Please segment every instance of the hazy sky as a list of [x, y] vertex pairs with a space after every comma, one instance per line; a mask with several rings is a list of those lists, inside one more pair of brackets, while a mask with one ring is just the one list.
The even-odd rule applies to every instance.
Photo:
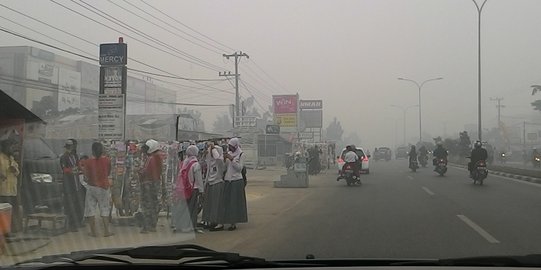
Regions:
[[[299, 93], [302, 99], [324, 99], [324, 116], [326, 124], [336, 115], [348, 132], [357, 131], [366, 145], [392, 144], [401, 139], [402, 112], [390, 105], [408, 106], [417, 104], [417, 88], [412, 83], [396, 80], [400, 76], [420, 81], [436, 77], [444, 77], [441, 81], [430, 82], [422, 89], [423, 128], [434, 135], [442, 135], [444, 122], [449, 133], [464, 128], [465, 123], [477, 123], [477, 12], [471, 0], [337, 0], [321, 1], [265, 0], [166, 1], [144, 0], [185, 24], [233, 49], [248, 53], [251, 60], [243, 60], [240, 65], [241, 75], [262, 106], [269, 106], [271, 94]], [[484, 128], [496, 125], [496, 107], [489, 97], [504, 97], [504, 115], [532, 115], [530, 85], [541, 83], [541, 36], [538, 31], [541, 21], [541, 0], [488, 0], [482, 15], [483, 110]], [[130, 56], [182, 76], [202, 78], [219, 78], [217, 71], [195, 65], [155, 50], [125, 35], [108, 29], [72, 13], [49, 1], [3, 0], [1, 3], [97, 43], [115, 42], [120, 35], [128, 43]], [[107, 1], [84, 0], [89, 3], [142, 31], [225, 70], [233, 70], [233, 62], [225, 60], [221, 54], [234, 52], [162, 16], [163, 20], [219, 48], [208, 47], [216, 52], [196, 46], [132, 15]], [[83, 50], [98, 53], [97, 48], [32, 21], [0, 7], [0, 15], [24, 24]], [[192, 90], [180, 92], [179, 101], [223, 104], [235, 101], [231, 94], [209, 91]], [[416, 108], [407, 113], [408, 137], [418, 137], [418, 117]], [[115, 28], [120, 28], [68, 0], [56, 0], [61, 3]], [[0, 32], [1, 45], [28, 45], [44, 47]], [[1, 19], [2, 26], [60, 46], [64, 46]], [[226, 112], [222, 108], [204, 109], [207, 128], [211, 127], [216, 114]], [[204, 83], [222, 89], [232, 89], [228, 82]], [[139, 1], [128, 0], [133, 4], [157, 14]], [[114, 1], [119, 5], [137, 11], [124, 1]], [[281, 87], [256, 67], [262, 67]], [[131, 62], [128, 67], [149, 69]], [[179, 82], [196, 87], [202, 86], [186, 82]], [[241, 93], [244, 97], [250, 94], [243, 89]]]

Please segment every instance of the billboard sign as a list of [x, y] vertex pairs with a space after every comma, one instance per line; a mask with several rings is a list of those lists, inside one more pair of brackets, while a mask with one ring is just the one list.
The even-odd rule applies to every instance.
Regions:
[[59, 76], [59, 69], [51, 62], [37, 61], [33, 60], [27, 62], [27, 79], [32, 80], [44, 82], [52, 84], [58, 84]]
[[240, 117], [235, 117], [235, 127], [256, 127], [257, 123], [256, 117], [252, 116], [238, 116]]
[[266, 130], [265, 128], [266, 134], [271, 135], [275, 135], [280, 134], [280, 126], [278, 125], [266, 125]]
[[110, 66], [123, 65], [127, 65], [127, 43], [107, 43], [105, 44], [100, 44], [100, 54], [99, 61], [101, 66]]
[[317, 109], [322, 109], [322, 100], [300, 100], [299, 102], [299, 106], [301, 110], [303, 110], [310, 109], [308, 110]]
[[273, 98], [273, 110], [275, 114], [293, 113], [297, 113], [298, 109], [297, 99], [297, 95], [275, 95], [271, 98]]
[[70, 108], [80, 109], [81, 87], [81, 73], [74, 71], [66, 69], [60, 69], [58, 79], [58, 111], [63, 111]]
[[297, 114], [295, 113], [283, 113], [279, 114], [275, 114], [275, 123], [282, 128], [296, 128], [297, 126]]
[[300, 113], [300, 119], [301, 125], [305, 128], [322, 128], [323, 126], [323, 111], [321, 110], [302, 110]]

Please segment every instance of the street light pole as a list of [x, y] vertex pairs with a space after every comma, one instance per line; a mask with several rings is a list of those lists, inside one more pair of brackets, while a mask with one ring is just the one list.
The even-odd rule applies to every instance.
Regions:
[[487, 0], [483, 0], [483, 2], [479, 7], [479, 4], [475, 1], [477, 0], [472, 0], [476, 6], [478, 13], [478, 140], [481, 141], [482, 139], [482, 127], [481, 106], [481, 52], [481, 15], [484, 5], [486, 4]]
[[443, 79], [442, 77], [438, 77], [438, 78], [429, 79], [424, 81], [420, 84], [416, 81], [410, 79], [402, 78], [398, 78], [398, 80], [402, 80], [411, 82], [415, 84], [418, 88], [418, 96], [419, 116], [419, 142], [422, 142], [422, 115], [421, 94], [421, 90], [424, 84], [431, 81], [441, 80]]
[[395, 107], [401, 109], [403, 113], [403, 145], [406, 145], [406, 116], [407, 112], [410, 108], [417, 107], [418, 107], [418, 105], [414, 105], [406, 107], [404, 107], [396, 105], [390, 105], [391, 107]]

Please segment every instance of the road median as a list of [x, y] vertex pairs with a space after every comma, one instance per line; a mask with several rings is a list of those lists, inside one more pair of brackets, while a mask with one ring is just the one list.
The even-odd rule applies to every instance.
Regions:
[[[541, 171], [537, 170], [519, 168], [507, 166], [497, 165], [489, 165], [488, 168], [490, 174], [502, 176], [519, 180], [535, 183], [541, 183]], [[467, 165], [466, 163], [454, 162], [449, 162], [449, 164], [455, 167], [458, 167], [466, 169]]]

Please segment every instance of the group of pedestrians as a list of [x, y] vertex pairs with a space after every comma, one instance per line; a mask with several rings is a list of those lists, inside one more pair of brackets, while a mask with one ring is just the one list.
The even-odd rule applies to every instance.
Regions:
[[[179, 162], [178, 173], [172, 184], [171, 197], [171, 226], [174, 232], [188, 232], [199, 231], [199, 226], [203, 226], [211, 231], [218, 231], [226, 229], [235, 231], [238, 223], [248, 222], [245, 188], [246, 183], [243, 152], [238, 138], [231, 138], [225, 147], [216, 142], [209, 142], [201, 153], [197, 145], [191, 145], [182, 153], [183, 159]], [[104, 146], [99, 142], [92, 143], [92, 157], [80, 157], [77, 153], [77, 140], [71, 139], [65, 142], [65, 151], [60, 159], [63, 175], [64, 210], [68, 229], [74, 232], [88, 223], [90, 229], [89, 236], [97, 237], [96, 215], [100, 215], [103, 225], [103, 236], [107, 237], [115, 234], [110, 229], [112, 211], [111, 188], [112, 184], [111, 171], [111, 159], [104, 152]], [[142, 167], [137, 171], [141, 189], [140, 196], [141, 233], [149, 233], [156, 232], [160, 208], [159, 193], [162, 182], [164, 162], [159, 142], [150, 139], [143, 144], [138, 154], [142, 156]], [[202, 211], [201, 220], [197, 219]]]
[[99, 214], [101, 217], [103, 225], [103, 233], [105, 237], [114, 235], [110, 229], [111, 205], [111, 194], [110, 190], [111, 184], [110, 176], [111, 170], [111, 159], [104, 154], [104, 146], [99, 142], [92, 143], [92, 157], [80, 157], [77, 153], [77, 141], [74, 139], [68, 139], [65, 144], [65, 152], [60, 158], [60, 162], [63, 172], [63, 196], [67, 227], [70, 231], [75, 232], [87, 222], [90, 228], [89, 236], [97, 237], [96, 222], [95, 216]]
[[[184, 158], [179, 166], [179, 172], [173, 187], [172, 200], [172, 220], [171, 225], [174, 232], [189, 232], [197, 230], [199, 224], [211, 231], [220, 231], [225, 229], [225, 225], [229, 225], [227, 229], [231, 231], [237, 229], [237, 224], [248, 222], [245, 188], [244, 158], [242, 149], [238, 138], [231, 138], [227, 144], [226, 152], [223, 147], [214, 142], [209, 142], [204, 150], [203, 155], [199, 155], [199, 148], [195, 145], [191, 145], [186, 149]], [[198, 223], [198, 216], [201, 209], [202, 211], [201, 223]], [[204, 174], [202, 167], [207, 167]]]

